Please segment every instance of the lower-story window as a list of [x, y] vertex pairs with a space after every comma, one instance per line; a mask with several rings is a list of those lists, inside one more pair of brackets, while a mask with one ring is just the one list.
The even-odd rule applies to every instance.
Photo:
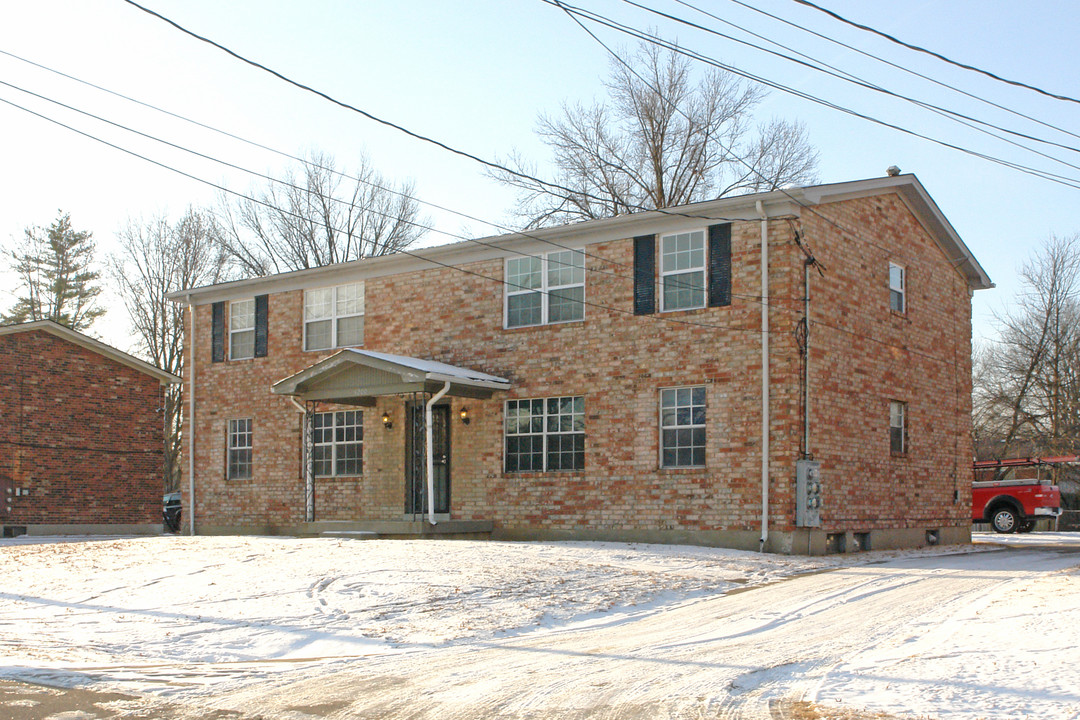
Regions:
[[585, 433], [584, 398], [580, 396], [511, 400], [507, 401], [505, 413], [505, 472], [541, 472], [574, 471], [584, 469], [584, 451]]
[[705, 399], [705, 386], [697, 386], [661, 389], [660, 394], [660, 456], [661, 466], [667, 468], [690, 467], [705, 467], [706, 412]]
[[316, 476], [354, 476], [362, 474], [363, 439], [363, 411], [337, 411], [312, 414], [314, 472]]
[[905, 454], [907, 451], [907, 404], [900, 401], [890, 401], [890, 449], [892, 454]]
[[228, 479], [246, 479], [252, 477], [253, 451], [253, 439], [252, 418], [229, 420], [227, 434], [227, 450], [226, 467]]

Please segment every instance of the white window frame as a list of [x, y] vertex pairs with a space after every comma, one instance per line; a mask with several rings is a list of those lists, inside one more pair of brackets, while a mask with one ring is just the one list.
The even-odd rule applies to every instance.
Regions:
[[[362, 325], [358, 344], [338, 345], [339, 324], [341, 320], [358, 317], [364, 319], [366, 312], [365, 283], [361, 281], [356, 283], [348, 283], [342, 285], [309, 289], [304, 291], [303, 320], [303, 331], [302, 346], [305, 352], [318, 352], [343, 347], [364, 346], [364, 330]], [[329, 315], [325, 317], [309, 318], [309, 293], [330, 291], [331, 295]], [[311, 323], [330, 321], [330, 345], [315, 347], [308, 347], [308, 328]], [[339, 294], [342, 289], [356, 287], [360, 311], [351, 313], [338, 313]]]
[[[313, 413], [312, 420], [313, 424], [315, 416], [330, 416], [330, 424], [323, 427], [330, 431], [330, 441], [321, 441], [313, 438], [312, 448], [330, 448], [330, 458], [331, 474], [315, 472], [315, 477], [358, 477], [363, 475], [363, 431], [364, 413], [360, 410], [339, 410], [325, 412]], [[354, 459], [359, 462], [359, 470], [355, 472], [339, 472], [339, 460], [346, 461], [352, 458], [339, 458], [339, 451], [346, 446], [355, 446], [359, 447], [359, 457]], [[357, 439], [351, 441], [338, 439], [338, 429], [355, 428], [357, 432]], [[355, 413], [355, 423], [345, 423], [344, 418], [349, 413]]]
[[[229, 305], [229, 360], [238, 360], [254, 358], [256, 321], [255, 316], [255, 302], [254, 298], [232, 301]], [[235, 354], [235, 342], [239, 336], [250, 334], [250, 354]], [[246, 311], [242, 314], [237, 312], [238, 306], [250, 305], [250, 325], [237, 327], [236, 323], [238, 319], [248, 315]]]
[[[664, 438], [665, 430], [688, 430], [692, 431], [700, 429], [703, 433], [707, 433], [707, 386], [702, 384], [660, 388], [658, 395], [658, 424], [659, 428], [658, 445], [658, 459], [659, 467], [666, 469], [698, 469], [706, 467], [707, 458], [703, 457], [703, 462], [699, 464], [682, 464], [677, 461], [671, 464], [665, 463], [664, 456], [666, 447]], [[691, 423], [679, 423], [676, 418], [675, 424], [665, 424], [664, 417], [665, 404], [664, 406], [665, 393], [677, 393], [681, 390], [688, 390], [692, 394], [694, 390], [700, 390], [703, 397], [701, 405], [694, 405], [691, 397], [691, 404], [686, 406], [675, 405], [676, 410], [681, 407], [689, 407], [691, 414]], [[693, 411], [695, 407], [700, 407], [703, 413], [702, 422], [694, 422]], [[703, 456], [707, 452], [708, 443], [706, 437], [701, 445]], [[672, 449], [677, 451], [680, 447], [676, 444]], [[691, 450], [698, 445], [690, 445]]]
[[[250, 417], [239, 419], [229, 419], [227, 427], [226, 460], [226, 477], [229, 480], [250, 479], [253, 475], [253, 421]], [[241, 460], [238, 456], [244, 452], [248, 453], [246, 461]], [[237, 457], [235, 463], [233, 457]]]
[[[658, 244], [658, 253], [660, 312], [668, 312], [700, 309], [707, 307], [708, 299], [708, 232], [704, 229], [696, 229], [675, 233], [670, 233], [660, 236]], [[700, 271], [702, 276], [701, 295], [701, 303], [696, 305], [681, 307], [667, 307], [665, 287], [668, 276], [683, 275]], [[665, 258], [664, 245], [666, 240], [670, 238], [677, 238], [682, 235], [690, 235], [692, 240], [696, 240], [696, 236], [700, 236], [702, 261], [700, 265], [694, 265], [679, 269], [665, 270], [664, 262]], [[694, 252], [691, 248], [686, 252]]]
[[[503, 469], [505, 474], [534, 473], [574, 473], [583, 472], [585, 468], [584, 446], [586, 431], [584, 401], [584, 395], [537, 398], [524, 398], [508, 400], [504, 402], [503, 447]], [[509, 453], [508, 449], [509, 441], [513, 437], [541, 437], [542, 469], [508, 469]], [[566, 468], [551, 468], [549, 462], [550, 440], [552, 436], [568, 437], [582, 437], [582, 458], [580, 467]], [[541, 403], [541, 414], [530, 414], [530, 418], [539, 417], [541, 426], [539, 431], [520, 432], [510, 433], [510, 407], [512, 403]], [[570, 418], [571, 430], [564, 430], [560, 427], [550, 428], [553, 419], [557, 423], [566, 416]], [[573, 410], [569, 414], [561, 411], [562, 402], [568, 400], [574, 405], [580, 405], [580, 411]], [[550, 403], [555, 403], [557, 410], [554, 414], [550, 412]], [[576, 429], [573, 425], [575, 419], [579, 420], [581, 426]], [[577, 450], [571, 450], [571, 454], [576, 454]]]
[[[907, 403], [902, 401], [890, 400], [889, 405], [889, 424], [890, 432], [889, 436], [890, 446], [890, 453], [896, 455], [902, 455], [907, 454], [908, 450], [907, 425]], [[893, 438], [897, 431], [899, 434], [899, 441], [900, 449], [896, 449]]]
[[[898, 264], [889, 262], [889, 307], [892, 312], [896, 312], [902, 314], [906, 314], [907, 310], [906, 293], [906, 268]], [[898, 286], [894, 283], [894, 269], [899, 276], [899, 281]], [[893, 297], [899, 297], [899, 308], [894, 307]]]
[[[585, 317], [585, 255], [583, 250], [566, 249], [542, 254], [508, 258], [504, 262], [505, 291], [504, 296], [504, 329], [512, 329], [583, 321]], [[561, 320], [551, 320], [550, 306], [552, 294], [562, 291], [581, 287], [581, 317]], [[515, 325], [510, 324], [510, 297], [529, 295], [534, 293], [540, 295], [540, 322]], [[540, 260], [540, 285], [536, 288], [519, 287], [510, 281], [510, 271], [511, 263], [531, 259]], [[558, 263], [556, 270], [569, 267], [580, 270], [580, 281], [557, 284], [551, 282], [552, 262]], [[564, 260], [554, 258], [565, 254], [572, 254], [571, 262], [579, 260], [580, 264], [569, 264]]]

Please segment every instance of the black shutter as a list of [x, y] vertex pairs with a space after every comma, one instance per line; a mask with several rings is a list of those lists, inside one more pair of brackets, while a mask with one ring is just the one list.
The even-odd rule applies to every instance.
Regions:
[[731, 223], [727, 223], [708, 226], [708, 268], [709, 272], [708, 293], [708, 307], [727, 306], [731, 304]]
[[656, 308], [656, 280], [655, 235], [650, 235], [634, 237], [634, 315], [642, 315], [655, 313]]
[[268, 331], [268, 295], [264, 295], [255, 296], [255, 327], [254, 350], [254, 357], [267, 357]]
[[225, 358], [225, 303], [223, 302], [217, 302], [212, 305], [212, 362], [222, 362]]

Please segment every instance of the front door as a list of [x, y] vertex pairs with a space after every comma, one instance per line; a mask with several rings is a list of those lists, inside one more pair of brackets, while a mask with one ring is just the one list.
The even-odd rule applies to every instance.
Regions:
[[[426, 469], [425, 441], [425, 408], [423, 403], [412, 403], [407, 406], [408, 418], [406, 444], [406, 486], [405, 513], [418, 517], [428, 512], [428, 497], [425, 479]], [[435, 513], [447, 515], [450, 511], [450, 469], [449, 465], [450, 451], [450, 409], [448, 405], [438, 405], [432, 408], [433, 484]]]

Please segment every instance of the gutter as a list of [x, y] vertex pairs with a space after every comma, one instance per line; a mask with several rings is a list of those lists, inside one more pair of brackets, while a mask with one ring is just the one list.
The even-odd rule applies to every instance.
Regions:
[[426, 461], [426, 478], [428, 501], [428, 518], [431, 525], [435, 527], [436, 523], [434, 513], [433, 468], [433, 414], [432, 409], [435, 403], [443, 397], [451, 389], [451, 382], [447, 380], [442, 389], [429, 399], [425, 406]]
[[188, 438], [189, 442], [188, 461], [189, 489], [189, 532], [191, 536], [195, 536], [195, 481], [194, 477], [195, 461], [194, 457], [195, 435], [195, 411], [196, 407], [195, 394], [196, 350], [196, 318], [195, 307], [188, 294], [187, 299], [190, 317], [191, 335], [189, 363], [189, 431]]
[[755, 205], [761, 220], [761, 331], [762, 373], [762, 450], [761, 473], [762, 500], [761, 513], [761, 535], [759, 541], [759, 552], [765, 550], [769, 534], [768, 518], [769, 500], [770, 420], [769, 312], [769, 267], [768, 244], [768, 218], [762, 202], [758, 200]]

